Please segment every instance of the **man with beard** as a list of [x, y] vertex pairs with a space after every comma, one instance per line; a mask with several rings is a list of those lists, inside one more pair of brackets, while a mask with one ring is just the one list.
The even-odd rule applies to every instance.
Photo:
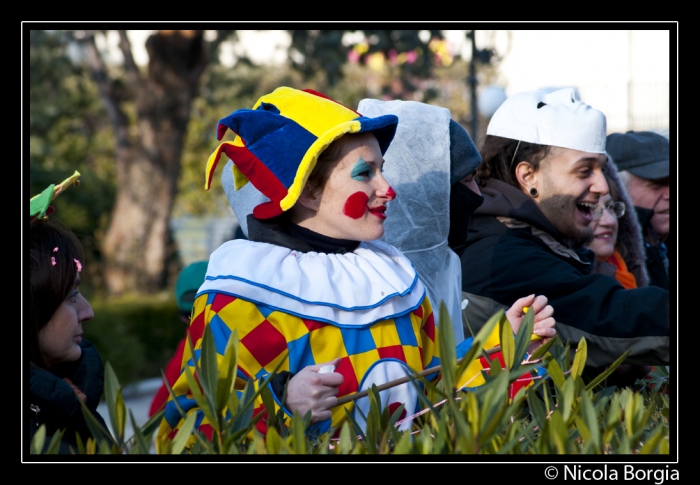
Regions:
[[669, 164], [670, 144], [668, 139], [660, 134], [648, 131], [615, 133], [607, 136], [607, 150], [620, 173], [620, 177], [626, 187], [631, 200], [634, 204], [637, 217], [642, 228], [646, 254], [646, 268], [650, 279], [649, 284], [669, 289], [668, 262], [666, 242], [670, 231], [670, 215]]
[[575, 347], [584, 336], [588, 349], [587, 367], [603, 367], [612, 363], [626, 351], [632, 349], [625, 363], [640, 365], [669, 365], [669, 291], [656, 287], [627, 290], [611, 276], [590, 273], [595, 254], [584, 246], [594, 238], [590, 225], [600, 198], [609, 191], [602, 169], [608, 161], [606, 150], [606, 119], [603, 113], [576, 99], [575, 91], [569, 88], [551, 92], [537, 91], [513, 95], [504, 102], [491, 119], [481, 153], [483, 161], [477, 170], [477, 179], [484, 201], [472, 217], [466, 242], [450, 244], [461, 257], [466, 337], [477, 332], [481, 324], [498, 310], [508, 308], [520, 295], [532, 293], [546, 295], [555, 311], [559, 337]]

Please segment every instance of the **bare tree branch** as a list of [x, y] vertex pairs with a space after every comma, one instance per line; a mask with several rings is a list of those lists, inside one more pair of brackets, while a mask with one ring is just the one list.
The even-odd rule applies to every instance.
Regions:
[[118, 30], [119, 38], [120, 36], [119, 46], [124, 58], [124, 67], [130, 82], [134, 84], [139, 84], [141, 81], [140, 71], [135, 63], [132, 52], [131, 45], [125, 30]]
[[99, 94], [115, 131], [118, 146], [124, 146], [128, 144], [127, 133], [128, 121], [125, 115], [118, 106], [117, 99], [113, 91], [104, 62], [97, 49], [95, 42], [94, 35], [87, 35], [81, 42], [85, 49], [87, 62], [98, 89]]

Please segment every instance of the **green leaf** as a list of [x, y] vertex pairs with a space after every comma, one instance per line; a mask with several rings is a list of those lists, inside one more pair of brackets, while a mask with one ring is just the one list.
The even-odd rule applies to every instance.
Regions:
[[298, 413], [294, 413], [291, 424], [293, 430], [294, 450], [295, 454], [306, 454], [306, 437], [305, 432], [311, 417], [311, 411], [307, 411], [307, 412], [303, 419]]
[[579, 342], [573, 362], [572, 366], [571, 375], [572, 379], [576, 380], [578, 378], [582, 375], [585, 365], [587, 357], [587, 345], [585, 337], [582, 337]]
[[547, 432], [543, 434], [542, 439], [553, 445], [558, 454], [567, 454], [566, 443], [566, 438], [568, 434], [565, 423], [559, 410], [555, 410], [550, 416], [548, 423]]
[[190, 437], [193, 431], [197, 416], [197, 413], [193, 411], [189, 413], [172, 442], [171, 454], [181, 454], [185, 448]]
[[[219, 375], [216, 346], [212, 332], [211, 327], [206, 324], [201, 342], [200, 367], [200, 371], [198, 375], [203, 392], [207, 399], [208, 404], [213, 407], [212, 413], [218, 416], [222, 413], [222, 408], [216, 407], [218, 400], [216, 394]], [[215, 428], [219, 430], [218, 424]]]
[[558, 389], [562, 389], [565, 382], [565, 378], [560, 366], [559, 365], [556, 360], [551, 360], [547, 365], [547, 372], [550, 377], [555, 385]]
[[663, 440], [664, 440], [667, 430], [664, 426], [658, 426], [642, 447], [639, 452], [641, 454], [645, 454], [660, 453], [659, 449]]
[[129, 414], [134, 432], [134, 437], [136, 445], [135, 449], [137, 453], [142, 454], [150, 454], [150, 445], [136, 421], [130, 409]]
[[598, 416], [589, 397], [587, 392], [583, 392], [580, 394], [581, 400], [581, 410], [579, 414], [582, 420], [585, 424], [590, 436], [587, 441], [591, 443], [596, 453], [602, 453], [602, 447], [600, 431], [600, 424], [598, 421]]
[[617, 359], [605, 370], [595, 378], [588, 383], [585, 387], [586, 390], [590, 390], [605, 380], [609, 375], [613, 373], [616, 368], [627, 358], [632, 349], [630, 348]]
[[279, 434], [274, 427], [269, 427], [265, 439], [265, 443], [268, 453], [273, 454], [279, 454], [282, 448], [282, 440]]
[[354, 446], [354, 440], [352, 439], [355, 435], [351, 433], [349, 421], [345, 421], [342, 426], [338, 443], [339, 449], [342, 453], [347, 454], [351, 452]]
[[455, 381], [456, 351], [452, 326], [450, 316], [446, 306], [443, 301], [440, 301], [439, 312], [438, 334], [442, 379], [444, 383], [446, 391], [452, 391], [455, 387]]
[[[231, 420], [231, 430], [235, 432], [242, 431], [242, 430], [246, 431], [249, 429], [251, 420], [253, 416], [255, 399], [258, 394], [255, 390], [254, 383], [252, 380], [248, 380], [241, 396], [238, 410]], [[262, 384], [259, 387], [261, 391], [265, 384]]]
[[112, 366], [110, 362], [106, 362], [104, 370], [104, 395], [112, 428], [115, 432], [118, 438], [123, 437], [124, 429], [124, 422], [122, 422], [122, 426], [120, 429], [116, 411], [117, 395], [121, 393], [121, 387]]
[[[188, 385], [189, 390], [198, 406], [201, 411], [215, 430], [220, 433], [219, 422], [217, 417], [203, 394], [199, 384], [190, 366], [186, 365], [183, 369]], [[202, 370], [197, 368], [195, 363], [195, 371]], [[178, 435], [182, 432], [183, 431], [179, 431]]]
[[532, 338], [534, 326], [534, 321], [535, 311], [527, 311], [522, 320], [515, 339], [515, 347], [513, 364], [508, 367], [513, 371], [517, 370], [523, 360]]
[[58, 454], [60, 447], [60, 443], [63, 437], [65, 430], [59, 430], [54, 433], [46, 449], [45, 454]]
[[410, 432], [403, 432], [400, 439], [396, 445], [394, 449], [393, 454], [397, 455], [398, 454], [408, 454], [412, 453], [412, 440]]
[[237, 334], [237, 329], [234, 329], [229, 337], [224, 353], [222, 361], [219, 367], [219, 378], [216, 390], [216, 402], [218, 410], [223, 410], [229, 402], [231, 393], [235, 393], [235, 383], [237, 370], [238, 356], [238, 346], [239, 342]]
[[96, 441], [109, 440], [110, 444], [120, 448], [122, 443], [115, 442], [112, 436], [102, 425], [82, 401], [79, 401], [81, 406], [81, 410], [86, 423], [93, 437]]
[[530, 361], [534, 361], [539, 359], [546, 354], [546, 353], [550, 348], [558, 339], [558, 336], [550, 339], [546, 342], [537, 348], [530, 357]]
[[124, 435], [126, 423], [126, 407], [124, 399], [121, 390], [117, 392], [116, 399], [114, 407], [115, 413], [115, 420], [117, 424], [116, 431], [117, 429], [117, 441], [120, 445], [124, 443], [126, 437]]
[[527, 396], [528, 407], [531, 414], [535, 422], [540, 429], [543, 428], [546, 422], [546, 413], [544, 405], [538, 396], [534, 393], [529, 393]]
[[30, 454], [42, 454], [44, 447], [46, 436], [46, 426], [43, 424], [39, 426], [39, 427], [35, 433], [30, 444]]
[[151, 435], [156, 432], [160, 425], [163, 416], [166, 411], [162, 410], [150, 417], [141, 427], [141, 433], [145, 436]]
[[501, 352], [504, 360], [504, 364], [507, 369], [512, 369], [515, 356], [515, 345], [512, 328], [510, 322], [506, 319], [500, 321], [500, 332]]

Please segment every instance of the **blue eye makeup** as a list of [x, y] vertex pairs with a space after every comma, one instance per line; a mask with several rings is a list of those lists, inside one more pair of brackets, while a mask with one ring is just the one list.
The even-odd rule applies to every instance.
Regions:
[[351, 176], [354, 180], [363, 181], [373, 177], [373, 170], [371, 166], [361, 157], [360, 157], [353, 167], [351, 172]]

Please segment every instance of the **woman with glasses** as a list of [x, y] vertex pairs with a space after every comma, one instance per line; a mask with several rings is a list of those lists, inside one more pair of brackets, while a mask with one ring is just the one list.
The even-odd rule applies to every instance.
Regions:
[[604, 172], [609, 188], [609, 194], [601, 197], [597, 206], [593, 212], [594, 219], [590, 226], [594, 234], [594, 240], [587, 246], [596, 254], [596, 260], [592, 272], [597, 273], [608, 274], [614, 277], [627, 289], [647, 286], [648, 278], [644, 265], [644, 250], [641, 229], [633, 210], [633, 206], [615, 168], [613, 163], [609, 162], [604, 168]]
[[[603, 169], [610, 192], [601, 198], [593, 213], [594, 219], [590, 226], [594, 234], [594, 240], [587, 246], [597, 255], [592, 269], [593, 273], [610, 274], [626, 289], [631, 289], [649, 285], [644, 262], [644, 249], [641, 228], [635, 215], [632, 203], [611, 158]], [[607, 379], [606, 386], [631, 387], [651, 371], [653, 366], [621, 364]], [[602, 368], [597, 370], [588, 369], [594, 374], [604, 371]]]

